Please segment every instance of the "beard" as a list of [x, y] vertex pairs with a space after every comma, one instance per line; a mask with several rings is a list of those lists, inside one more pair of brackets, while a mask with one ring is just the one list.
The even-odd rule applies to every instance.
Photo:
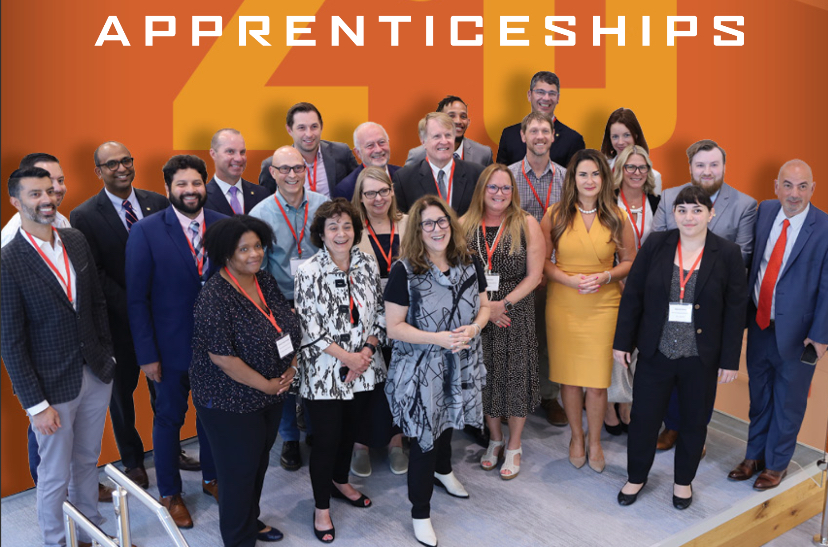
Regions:
[[713, 183], [708, 186], [703, 185], [700, 180], [692, 179], [692, 184], [702, 189], [711, 197], [717, 193], [722, 186], [724, 182], [723, 178], [714, 179]]
[[[184, 194], [179, 197], [175, 196], [170, 192], [169, 200], [173, 207], [174, 207], [181, 212], [187, 214], [196, 214], [201, 210], [205, 203], [207, 198], [206, 194]], [[199, 199], [195, 206], [188, 206], [183, 202], [183, 198], [195, 195]]]
[[25, 205], [21, 203], [22, 212], [28, 219], [39, 224], [48, 225], [52, 225], [55, 219], [56, 219], [56, 215], [51, 217], [47, 217], [40, 212], [39, 208], [30, 208]]

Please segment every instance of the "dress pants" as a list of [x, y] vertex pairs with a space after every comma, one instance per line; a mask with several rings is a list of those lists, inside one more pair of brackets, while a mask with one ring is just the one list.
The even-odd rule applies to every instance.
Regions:
[[196, 411], [211, 444], [219, 485], [219, 525], [224, 547], [254, 547], [257, 540], [257, 533], [266, 526], [259, 520], [261, 495], [266, 472], [268, 468], [270, 451], [276, 439], [282, 411], [282, 402], [253, 412], [239, 413], [203, 407], [196, 405]]
[[38, 453], [38, 444], [35, 432], [30, 423], [27, 429], [27, 446], [29, 470], [35, 486], [37, 485], [38, 481], [37, 468], [40, 463], [40, 457]]
[[[181, 450], [180, 443], [180, 434], [189, 405], [188, 398], [190, 390], [190, 383], [188, 370], [175, 370], [170, 367], [162, 368], [162, 381], [155, 383], [156, 397], [156, 411], [153, 429], [154, 458], [159, 492], [161, 496], [169, 496], [182, 493], [182, 484], [178, 464]], [[200, 444], [200, 458], [203, 480], [209, 481], [217, 478], [210, 443], [204, 432], [199, 417], [196, 421], [197, 436]]]
[[[671, 393], [671, 394], [667, 410], [663, 421], [666, 429], [677, 431], [680, 429], [681, 416], [679, 408], [678, 388], [674, 388]], [[707, 420], [708, 425], [712, 418], [713, 409], [712, 407]]]
[[[114, 347], [117, 362], [114, 373], [112, 397], [110, 403], [110, 416], [115, 439], [122, 462], [126, 468], [144, 467], [144, 444], [135, 426], [136, 416], [135, 411], [134, 394], [137, 387], [141, 372], [136, 359], [133, 346], [117, 342]], [[153, 382], [147, 379], [151, 406], [154, 410], [155, 388]]]
[[329, 509], [331, 489], [334, 488], [332, 481], [341, 484], [348, 484], [351, 457], [359, 419], [363, 415], [365, 406], [370, 396], [370, 392], [355, 393], [353, 400], [328, 399], [306, 400], [306, 407], [315, 426], [314, 443], [311, 451], [309, 468], [316, 509]]
[[[58, 413], [61, 425], [53, 435], [44, 435], [34, 430], [38, 443], [38, 451], [41, 461], [38, 467], [37, 500], [37, 519], [43, 535], [45, 547], [58, 547], [66, 544], [62, 505], [67, 499], [93, 523], [100, 526], [103, 520], [98, 510], [98, 472], [97, 465], [101, 450], [102, 437], [112, 385], [103, 382], [96, 377], [89, 367], [84, 365], [82, 383], [78, 396], [69, 402], [51, 405]], [[87, 534], [80, 532], [81, 540], [89, 541]]]
[[422, 451], [417, 439], [413, 439], [410, 446], [408, 480], [408, 487], [409, 499], [412, 504], [411, 516], [415, 519], [421, 519], [430, 518], [430, 502], [434, 487], [434, 473], [447, 474], [452, 473], [451, 460], [451, 441], [453, 429], [447, 429], [436, 440], [432, 449], [426, 452]]
[[633, 399], [628, 444], [628, 480], [635, 484], [643, 483], [647, 478], [655, 456], [658, 433], [673, 387], [677, 387], [681, 416], [681, 422], [676, 447], [674, 469], [675, 483], [679, 485], [689, 485], [695, 477], [706, 438], [708, 417], [714, 404], [718, 369], [714, 367], [706, 367], [698, 357], [670, 359], [658, 351], [649, 358], [639, 354], [633, 389]]
[[298, 427], [296, 410], [297, 402], [304, 405], [305, 411], [305, 429], [306, 437], [313, 434], [312, 425], [307, 411], [307, 407], [303, 399], [299, 399], [293, 394], [287, 394], [284, 401], [281, 421], [279, 425], [279, 433], [283, 441], [299, 441], [300, 437], [300, 431]]
[[761, 330], [753, 319], [748, 330], [747, 357], [750, 399], [748, 443], [745, 458], [764, 460], [767, 468], [776, 471], [786, 470], [794, 453], [797, 436], [805, 414], [810, 386], [816, 367], [797, 360], [785, 360], [779, 354], [774, 326]]

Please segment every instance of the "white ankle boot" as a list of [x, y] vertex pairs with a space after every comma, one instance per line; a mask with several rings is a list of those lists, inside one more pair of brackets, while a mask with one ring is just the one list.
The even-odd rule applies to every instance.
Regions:
[[437, 547], [437, 540], [436, 535], [432, 526], [430, 517], [425, 519], [413, 519], [413, 525], [415, 537], [419, 543], [428, 547]]
[[448, 474], [442, 474], [436, 473], [434, 474], [435, 480], [435, 484], [444, 488], [449, 495], [460, 498], [469, 498], [469, 494], [452, 471]]

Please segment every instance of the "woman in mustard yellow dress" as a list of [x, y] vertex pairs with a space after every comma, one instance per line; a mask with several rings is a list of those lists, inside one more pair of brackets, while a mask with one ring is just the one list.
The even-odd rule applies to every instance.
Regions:
[[[547, 243], [547, 254], [552, 260], [545, 261], [544, 272], [548, 280], [546, 323], [549, 344], [550, 380], [561, 384], [562, 402], [571, 428], [570, 461], [578, 469], [589, 459], [589, 467], [598, 472], [604, 471], [604, 458], [600, 438], [607, 402], [607, 389], [611, 382], [613, 338], [621, 294], [619, 283], [629, 272], [636, 250], [633, 231], [623, 212], [616, 205], [610, 170], [605, 157], [597, 150], [585, 149], [576, 153], [568, 164], [560, 202], [549, 208], [541, 224]], [[584, 433], [583, 420], [584, 396], [586, 400], [588, 434]]]

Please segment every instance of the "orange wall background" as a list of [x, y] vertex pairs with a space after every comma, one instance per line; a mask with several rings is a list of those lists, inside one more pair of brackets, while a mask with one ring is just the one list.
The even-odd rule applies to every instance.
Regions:
[[[368, 119], [384, 124], [390, 135], [393, 164], [403, 164], [408, 149], [417, 145], [416, 122], [446, 94], [460, 95], [469, 103], [470, 137], [496, 149], [502, 127], [519, 121], [528, 111], [526, 92], [530, 75], [539, 70], [555, 70], [563, 82], [557, 117], [583, 134], [589, 147], [599, 147], [607, 114], [621, 105], [637, 111], [666, 188], [689, 181], [685, 148], [700, 138], [714, 138], [728, 153], [726, 181], [760, 200], [773, 198], [772, 185], [780, 164], [799, 156], [812, 166], [818, 183], [813, 203], [828, 211], [828, 190], [820, 183], [827, 175], [828, 84], [828, 0], [640, 0], [631, 2], [575, 0], [507, 2], [502, 0], [311, 0], [301, 3], [267, 0], [201, 0], [126, 2], [36, 0], [1, 4], [2, 90], [0, 169], [4, 182], [24, 154], [41, 150], [60, 157], [69, 190], [60, 210], [65, 215], [100, 189], [91, 155], [96, 146], [109, 139], [124, 142], [136, 159], [136, 186], [163, 193], [162, 165], [173, 153], [194, 152], [209, 162], [209, 138], [217, 128], [231, 126], [243, 131], [250, 151], [246, 179], [257, 180], [259, 162], [290, 139], [283, 128], [286, 108], [303, 99], [317, 104], [326, 120], [323, 138], [351, 143], [354, 126]], [[2, 496], [32, 486], [26, 470], [25, 432], [27, 420], [2, 372]], [[450, 15], [482, 15], [484, 47], [449, 47]], [[544, 16], [575, 15], [576, 47], [545, 47]], [[740, 15], [745, 18], [743, 47], [713, 47], [713, 16]], [[250, 37], [246, 47], [238, 47], [238, 15], [270, 15], [270, 47], [260, 46]], [[285, 47], [285, 15], [317, 15], [310, 26], [316, 47]], [[338, 15], [354, 29], [357, 15], [365, 16], [365, 46], [356, 47], [342, 34], [340, 47], [331, 47], [330, 16]], [[500, 15], [529, 15], [525, 35], [510, 37], [530, 40], [530, 47], [499, 46]], [[177, 36], [156, 38], [154, 47], [144, 46], [144, 16], [169, 14], [177, 18]], [[191, 46], [192, 15], [221, 15], [225, 29], [222, 38], [202, 38], [200, 47]], [[666, 47], [666, 15], [697, 16], [698, 36], [678, 38], [676, 47]], [[592, 18], [602, 15], [604, 27], [616, 26], [617, 15], [627, 16], [626, 46], [618, 47], [616, 37], [602, 37], [602, 46], [592, 46]], [[113, 42], [93, 47], [108, 15], [117, 15], [132, 45], [127, 48]], [[140, 434], [151, 449], [151, 418], [145, 384], [136, 393]], [[390, 47], [389, 24], [377, 22], [377, 15], [410, 15], [413, 22], [400, 25], [400, 47]], [[105, 434], [102, 462], [119, 459], [109, 426]], [[651, 15], [651, 47], [641, 46], [641, 15]], [[434, 46], [425, 46], [425, 16], [434, 16]], [[812, 400], [823, 402], [828, 391], [828, 373], [815, 388]], [[2, 222], [15, 212], [2, 189]], [[462, 25], [459, 38], [470, 39], [476, 31], [470, 23]], [[810, 444], [823, 445], [826, 418], [814, 419], [823, 435]], [[194, 435], [192, 415], [182, 436]], [[746, 415], [744, 399], [731, 412]]]

